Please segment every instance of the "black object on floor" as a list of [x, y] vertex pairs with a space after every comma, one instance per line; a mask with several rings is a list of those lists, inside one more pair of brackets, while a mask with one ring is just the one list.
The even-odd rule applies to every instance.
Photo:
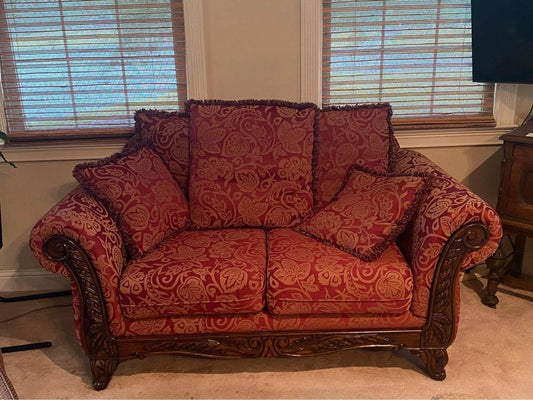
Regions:
[[[0, 302], [5, 302], [5, 303], [25, 301], [32, 300], [55, 297], [70, 295], [72, 291], [58, 291], [56, 292], [49, 292], [37, 294], [28, 295], [11, 297], [4, 297], [0, 296]], [[19, 345], [4, 347], [0, 348], [0, 353], [7, 353], [30, 350], [51, 347], [52, 343], [48, 341], [46, 342], [42, 342], [32, 343], [24, 345]]]

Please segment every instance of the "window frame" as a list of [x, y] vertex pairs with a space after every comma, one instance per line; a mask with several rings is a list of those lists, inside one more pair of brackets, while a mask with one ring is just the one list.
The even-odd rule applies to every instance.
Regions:
[[[194, 96], [194, 98], [206, 98], [207, 86], [205, 63], [205, 59], [203, 25], [203, 6], [201, 1], [191, 0], [183, 0], [183, 6], [185, 38], [185, 45], [187, 50], [185, 55], [187, 98]], [[39, 145], [47, 143], [60, 142], [76, 142], [80, 143], [85, 141], [114, 142], [122, 142], [133, 134], [133, 129], [125, 128], [110, 128], [115, 133], [103, 135], [94, 134], [85, 134], [76, 130], [65, 130], [65, 135], [50, 135], [46, 132], [42, 135], [32, 135], [16, 137], [12, 137], [10, 147], [15, 147], [19, 144], [35, 144]], [[3, 92], [0, 78], [0, 130], [7, 131], [7, 120], [4, 105]], [[93, 129], [93, 133], [98, 130]], [[110, 129], [105, 129], [108, 133]]]
[[[8, 146], [3, 147], [2, 151], [10, 161], [16, 162], [53, 161], [73, 161], [99, 159], [106, 157], [121, 150], [127, 138], [92, 138], [74, 139], [70, 137], [57, 137], [49, 139], [12, 140]], [[183, 0], [185, 32], [187, 80], [187, 98], [206, 99], [208, 95], [208, 90], [206, 70], [206, 57], [204, 45], [204, 19], [203, 2], [196, 0]], [[2, 92], [0, 86], [0, 130], [6, 131], [7, 125], [3, 103]]]
[[[493, 115], [496, 121], [496, 127], [476, 128], [459, 128], [411, 129], [399, 125], [395, 127], [396, 135], [402, 147], [417, 148], [465, 146], [490, 145], [497, 145], [501, 144], [500, 136], [511, 128], [516, 126], [516, 106], [518, 98], [518, 84], [496, 84], [494, 96]], [[322, 45], [323, 23], [322, 0], [300, 0], [301, 40], [301, 100], [312, 102], [320, 106], [322, 105]]]

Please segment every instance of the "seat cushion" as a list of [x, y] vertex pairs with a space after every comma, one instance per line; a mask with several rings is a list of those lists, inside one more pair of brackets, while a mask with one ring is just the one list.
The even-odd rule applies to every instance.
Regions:
[[264, 231], [257, 229], [225, 229], [221, 230], [185, 231], [167, 240], [144, 257], [127, 265], [120, 281], [119, 300], [123, 314], [128, 318], [139, 319], [165, 316], [250, 313], [257, 312], [264, 308], [265, 269], [266, 263], [266, 240]]
[[298, 223], [312, 211], [313, 205], [312, 183], [313, 179], [312, 168], [316, 114], [316, 106], [305, 103], [246, 101], [188, 101], [187, 106], [191, 120], [191, 160], [189, 190], [191, 219], [198, 227], [286, 227]]
[[365, 262], [346, 252], [289, 229], [275, 229], [268, 233], [267, 307], [271, 313], [279, 315], [332, 314], [400, 314], [409, 311], [412, 296], [413, 282], [410, 268], [395, 243], [388, 247], [380, 258], [373, 262]]
[[389, 166], [390, 154], [395, 143], [391, 123], [392, 110], [389, 104], [382, 103], [339, 107], [335, 106], [323, 108], [320, 112], [318, 130], [318, 159], [316, 168], [315, 201], [315, 208], [318, 209], [329, 203], [340, 188], [351, 166], [356, 165], [380, 172], [389, 172]]
[[163, 240], [176, 232], [185, 228], [189, 221], [189, 210], [186, 198], [164, 163], [154, 151], [147, 147], [142, 147], [134, 153], [128, 154], [116, 154], [108, 158], [95, 162], [77, 165], [74, 170], [73, 174], [83, 187], [105, 205], [118, 224], [120, 230], [129, 253], [133, 258], [139, 258]]

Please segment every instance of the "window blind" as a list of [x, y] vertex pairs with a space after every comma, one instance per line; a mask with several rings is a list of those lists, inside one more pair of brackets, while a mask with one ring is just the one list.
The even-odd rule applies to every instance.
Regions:
[[324, 24], [323, 53], [323, 105], [334, 105], [367, 102], [390, 102], [395, 114], [394, 123], [396, 127], [410, 128], [484, 126], [495, 124], [492, 113], [494, 87], [490, 84], [472, 83], [470, 0], [398, 0], [372, 1], [323, 0]]
[[132, 129], [134, 111], [140, 108], [164, 108], [177, 109], [186, 97], [185, 47], [183, 9], [181, 0], [0, 0], [2, 11], [0, 18], [0, 55], [3, 96], [9, 134], [13, 138], [27, 137], [112, 135], [129, 133]]

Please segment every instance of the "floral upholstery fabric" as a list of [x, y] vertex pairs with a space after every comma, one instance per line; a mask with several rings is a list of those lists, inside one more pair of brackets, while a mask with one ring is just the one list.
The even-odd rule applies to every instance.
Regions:
[[315, 208], [319, 209], [329, 203], [341, 187], [351, 166], [355, 165], [363, 167], [379, 172], [388, 172], [390, 155], [392, 146], [397, 143], [394, 139], [390, 120], [392, 113], [391, 107], [387, 104], [369, 104], [345, 107], [331, 107], [325, 108], [320, 112], [318, 130], [318, 140], [319, 144], [317, 164], [316, 163]]
[[269, 232], [268, 238], [267, 299], [268, 310], [276, 315], [339, 314], [347, 313], [386, 314], [403, 314], [410, 308], [413, 283], [410, 269], [396, 245], [389, 246], [378, 262], [365, 262], [343, 251], [288, 229], [276, 229]]
[[63, 264], [48, 259], [43, 253], [43, 245], [45, 240], [52, 235], [63, 235], [80, 244], [87, 254], [96, 272], [102, 289], [111, 330], [117, 332], [123, 329], [122, 316], [118, 303], [118, 289], [119, 280], [126, 258], [122, 237], [115, 222], [105, 207], [92, 196], [79, 187], [67, 195], [45, 214], [32, 229], [30, 236], [30, 247], [38, 262], [48, 271], [59, 274], [69, 279], [72, 287], [74, 318], [78, 340], [81, 344], [81, 315], [79, 290]]
[[309, 104], [244, 102], [203, 102], [189, 101], [187, 105], [191, 120], [191, 170], [189, 188], [191, 221], [199, 227], [279, 227], [292, 226], [312, 211], [313, 204], [312, 183], [312, 162], [316, 108]]
[[421, 177], [406, 175], [378, 174], [353, 167], [343, 187], [330, 203], [295, 228], [296, 230], [333, 245], [367, 262], [375, 260], [379, 258], [388, 245], [394, 241], [412, 217], [418, 204], [426, 181]]
[[171, 234], [185, 227], [188, 220], [188, 207], [187, 202], [179, 187], [162, 161], [154, 152], [147, 147], [143, 147], [138, 152], [127, 155], [116, 155], [102, 161], [76, 166], [73, 174], [83, 187], [92, 193], [107, 206], [117, 221], [127, 247], [133, 257], [140, 257]]
[[[110, 332], [115, 338], [142, 335], [164, 335], [270, 331], [341, 330], [402, 329], [421, 328], [425, 323], [435, 267], [443, 246], [456, 229], [468, 222], [481, 222], [489, 228], [489, 241], [480, 250], [470, 253], [464, 261], [463, 268], [467, 268], [481, 262], [494, 252], [501, 238], [501, 225], [495, 211], [465, 187], [449, 176], [423, 156], [413, 151], [399, 149], [394, 138], [391, 143], [395, 150], [391, 170], [396, 173], [407, 174], [429, 174], [433, 176], [430, 187], [421, 199], [420, 210], [397, 240], [397, 244], [411, 269], [413, 278], [413, 295], [410, 308], [401, 313], [358, 314], [351, 311], [339, 314], [301, 315], [275, 315], [265, 310], [250, 314], [196, 315], [134, 319], [125, 317], [119, 299], [119, 282], [126, 265], [131, 262], [126, 253], [123, 239], [116, 222], [104, 205], [91, 194], [81, 188], [74, 190], [42, 217], [32, 230], [30, 240], [31, 249], [40, 263], [48, 270], [71, 278], [75, 325], [79, 340], [82, 327], [80, 290], [63, 264], [51, 261], [43, 254], [42, 247], [45, 240], [52, 235], [63, 235], [79, 243], [86, 253], [96, 273], [103, 297]], [[314, 260], [320, 253], [306, 251], [294, 254], [287, 251], [291, 259], [308, 257]], [[319, 282], [319, 272], [316, 268], [308, 279]], [[320, 243], [322, 251], [340, 251], [331, 246]], [[284, 229], [272, 231], [298, 235], [294, 231]], [[368, 269], [366, 276], [376, 277], [376, 271]], [[374, 263], [365, 263], [352, 257], [359, 265], [377, 265]], [[342, 183], [335, 189], [329, 189], [333, 197]], [[325, 196], [322, 201], [326, 204], [332, 199]], [[322, 169], [322, 173], [331, 169], [331, 165]], [[302, 240], [312, 240], [308, 237], [299, 235]], [[387, 256], [388, 249], [379, 261]], [[459, 310], [456, 302], [456, 317]], [[326, 288], [319, 288], [326, 294]], [[347, 162], [346, 171], [351, 167]], [[329, 148], [339, 147], [330, 144]], [[317, 183], [316, 188], [324, 187]], [[130, 152], [137, 151], [135, 146]]]
[[502, 227], [497, 213], [484, 201], [463, 185], [451, 177], [420, 153], [410, 150], [400, 150], [396, 156], [396, 163], [393, 171], [397, 173], [431, 174], [430, 186], [421, 202], [420, 208], [404, 235], [401, 235], [398, 242], [413, 271], [414, 281], [413, 303], [410, 310], [416, 315], [424, 317], [427, 313], [434, 272], [441, 250], [450, 236], [463, 225], [472, 222], [479, 222], [485, 224], [489, 230], [489, 238], [486, 244], [480, 249], [468, 254], [463, 264], [463, 270], [482, 262], [495, 252], [502, 237]]
[[266, 254], [265, 232], [259, 229], [222, 229], [224, 230], [185, 231], [167, 240], [147, 255], [142, 258], [127, 265], [120, 282], [120, 303], [125, 317], [137, 319], [183, 315], [252, 313], [260, 311], [264, 306], [264, 297]]
[[215, 315], [203, 316], [187, 316], [168, 318], [159, 318], [139, 320], [125, 319], [120, 331], [111, 331], [114, 335], [127, 337], [142, 335], [165, 335], [215, 333], [273, 332], [288, 331], [328, 331], [390, 329], [414, 329], [422, 327], [425, 321], [424, 319], [414, 316], [409, 311], [402, 314], [373, 314], [369, 315], [357, 314], [308, 315], [288, 316], [273, 315], [266, 311], [253, 314], [240, 314], [219, 316]]
[[136, 133], [141, 135], [141, 144], [148, 144], [161, 158], [167, 166], [173, 177], [178, 183], [185, 194], [188, 190], [189, 158], [189, 116], [185, 113], [143, 109], [136, 112], [134, 116]]

